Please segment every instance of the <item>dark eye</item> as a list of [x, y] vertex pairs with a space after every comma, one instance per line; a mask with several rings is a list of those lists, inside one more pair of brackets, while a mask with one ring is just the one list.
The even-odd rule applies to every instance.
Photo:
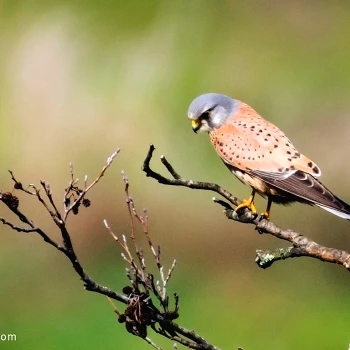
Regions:
[[207, 110], [202, 113], [200, 118], [206, 120], [208, 120], [210, 118], [212, 111], [218, 106], [216, 105], [211, 108]]
[[203, 112], [200, 117], [203, 121], [204, 118], [204, 120], [208, 120], [210, 118], [211, 110], [206, 110], [208, 111]]

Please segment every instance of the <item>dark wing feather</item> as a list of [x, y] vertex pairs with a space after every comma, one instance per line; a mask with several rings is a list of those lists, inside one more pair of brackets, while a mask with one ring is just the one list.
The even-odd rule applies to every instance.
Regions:
[[325, 209], [333, 209], [344, 214], [343, 217], [350, 219], [350, 205], [349, 205], [337, 197], [320, 182], [311, 175], [300, 171], [289, 172], [289, 174], [273, 173], [261, 171], [250, 171], [249, 174], [256, 177], [274, 187], [301, 198], [313, 204], [320, 206]]

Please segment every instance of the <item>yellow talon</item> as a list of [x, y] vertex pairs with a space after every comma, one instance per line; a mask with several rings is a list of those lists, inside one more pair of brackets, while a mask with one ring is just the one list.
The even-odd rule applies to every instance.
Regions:
[[270, 219], [270, 211], [272, 203], [272, 202], [269, 197], [268, 200], [268, 201], [266, 210], [262, 213], [261, 214], [261, 219], [271, 220]]
[[253, 190], [251, 196], [247, 199], [242, 200], [242, 203], [238, 205], [235, 209], [235, 212], [243, 208], [247, 208], [254, 214], [258, 213], [255, 207], [254, 202], [255, 190]]
[[267, 211], [263, 211], [265, 212], [262, 212], [260, 216], [261, 216], [261, 219], [264, 219], [269, 220], [270, 219], [269, 214]]

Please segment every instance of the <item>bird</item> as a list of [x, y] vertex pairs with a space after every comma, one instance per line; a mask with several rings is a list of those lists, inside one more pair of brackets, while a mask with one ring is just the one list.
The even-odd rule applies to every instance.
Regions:
[[258, 194], [267, 199], [267, 206], [261, 217], [269, 220], [272, 203], [287, 205], [294, 202], [299, 202], [304, 204], [315, 205], [339, 217], [350, 220], [350, 205], [339, 198], [320, 182], [321, 170], [315, 162], [298, 151], [284, 133], [276, 126], [263, 118], [248, 104], [219, 93], [205, 93], [195, 98], [191, 103], [188, 110], [188, 117], [191, 121], [193, 132], [207, 132], [214, 148], [227, 168], [243, 183], [250, 186], [252, 190], [250, 197], [243, 200], [235, 209], [236, 213], [243, 208], [248, 208], [256, 216], [257, 212], [254, 202], [255, 195]]

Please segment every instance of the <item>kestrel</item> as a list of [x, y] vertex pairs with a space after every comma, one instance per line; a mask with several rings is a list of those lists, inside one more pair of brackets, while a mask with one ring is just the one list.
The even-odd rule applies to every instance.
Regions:
[[192, 123], [193, 132], [204, 131], [209, 133], [211, 142], [219, 156], [230, 171], [242, 182], [252, 188], [251, 196], [240, 204], [235, 210], [247, 207], [255, 214], [254, 197], [256, 193], [268, 199], [266, 211], [261, 215], [265, 218], [269, 218], [272, 202], [285, 205], [292, 202], [300, 202], [306, 204], [318, 206], [342, 218], [350, 220], [350, 206], [336, 196], [318, 180], [321, 174], [320, 168], [310, 159], [299, 152], [281, 130], [271, 123], [262, 118], [252, 107], [240, 101], [221, 94], [213, 93], [206, 93], [193, 100], [188, 111], [188, 116]]

